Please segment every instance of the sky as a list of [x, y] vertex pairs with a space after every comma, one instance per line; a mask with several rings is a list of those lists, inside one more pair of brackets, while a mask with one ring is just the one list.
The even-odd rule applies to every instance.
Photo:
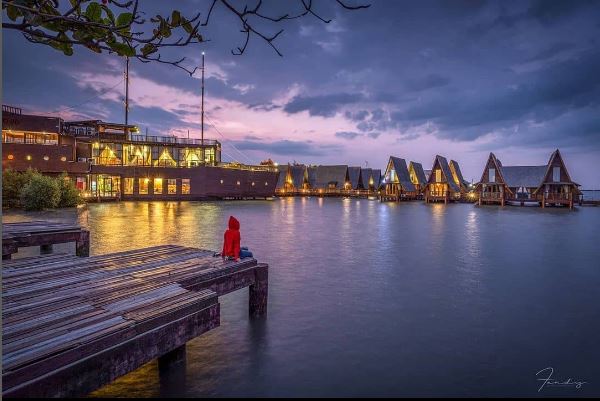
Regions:
[[[163, 57], [186, 58], [185, 65], [199, 66], [202, 51], [206, 52], [205, 137], [223, 142], [223, 159], [255, 164], [269, 157], [278, 163], [343, 164], [384, 168], [390, 155], [422, 163], [425, 169], [430, 168], [437, 153], [459, 162], [466, 180], [478, 181], [490, 151], [506, 165], [545, 165], [554, 149], [559, 148], [572, 177], [586, 189], [600, 189], [600, 1], [485, 1], [467, 0], [424, 1], [346, 0], [347, 4], [372, 4], [367, 10], [348, 11], [329, 0], [314, 0], [314, 10], [323, 18], [333, 20], [327, 24], [312, 16], [276, 23], [258, 21], [255, 25], [267, 34], [285, 29], [274, 43], [284, 56], [279, 57], [267, 43], [253, 36], [243, 56], [231, 52], [245, 41], [238, 20], [218, 2], [207, 26], [200, 30], [206, 42], [168, 50]], [[25, 113], [58, 115], [65, 119], [99, 119], [115, 122], [124, 122], [123, 58], [108, 54], [99, 55], [78, 47], [72, 57], [45, 46], [27, 42], [18, 31], [3, 30], [3, 103], [22, 107]], [[130, 122], [152, 135], [200, 136], [200, 72], [192, 76], [170, 65], [130, 61]], [[169, 2], [144, 0], [140, 8], [148, 15], [169, 13], [175, 4], [184, 15], [206, 14], [211, 1]], [[262, 13], [275, 16], [300, 10], [300, 1], [263, 1]], [[255, 4], [254, 0], [234, 2]]]

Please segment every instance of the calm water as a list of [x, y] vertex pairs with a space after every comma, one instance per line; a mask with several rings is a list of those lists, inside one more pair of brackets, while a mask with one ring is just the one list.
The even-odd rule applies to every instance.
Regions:
[[[582, 207], [575, 211], [510, 207], [476, 207], [468, 204], [430, 205], [419, 203], [385, 204], [367, 200], [289, 198], [263, 202], [167, 202], [95, 204], [72, 211], [25, 215], [27, 219], [77, 220], [91, 230], [92, 254], [170, 243], [218, 249], [229, 214], [241, 220], [242, 239], [261, 261], [270, 263], [269, 311], [267, 320], [252, 321], [247, 318], [247, 289], [221, 298], [222, 326], [188, 344], [186, 380], [160, 383], [155, 361], [93, 394], [104, 396], [249, 396], [466, 395], [600, 395], [600, 247], [600, 208]], [[580, 390], [547, 388], [538, 393], [537, 371], [553, 366], [556, 380], [576, 379], [588, 382]], [[23, 219], [23, 214], [4, 215], [4, 221]]]

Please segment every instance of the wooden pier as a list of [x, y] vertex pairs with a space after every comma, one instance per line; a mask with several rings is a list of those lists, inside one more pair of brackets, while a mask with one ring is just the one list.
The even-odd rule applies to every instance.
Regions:
[[2, 223], [2, 259], [7, 260], [11, 259], [11, 255], [17, 252], [20, 247], [40, 246], [42, 253], [51, 253], [53, 244], [75, 242], [76, 246], [76, 255], [84, 257], [89, 256], [89, 231], [83, 229], [78, 225], [40, 221], [28, 221], [30, 222], [8, 223]]
[[138, 368], [153, 359], [158, 357], [160, 371], [184, 359], [186, 342], [220, 325], [219, 296], [249, 286], [249, 312], [251, 316], [265, 315], [267, 310], [268, 266], [250, 257], [236, 262], [214, 257], [212, 251], [168, 245], [84, 258], [60, 254], [4, 261], [2, 268], [2, 320], [2, 365], [3, 397], [67, 397], [82, 396]]

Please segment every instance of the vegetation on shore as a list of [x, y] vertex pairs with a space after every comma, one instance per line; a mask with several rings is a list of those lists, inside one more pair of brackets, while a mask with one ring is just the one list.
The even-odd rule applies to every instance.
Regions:
[[10, 208], [23, 208], [28, 211], [41, 210], [53, 208], [59, 208], [74, 207], [83, 202], [79, 192], [72, 181], [64, 173], [58, 177], [45, 176], [34, 170], [29, 169], [25, 172], [18, 172], [11, 169], [5, 169], [2, 175], [2, 206]]

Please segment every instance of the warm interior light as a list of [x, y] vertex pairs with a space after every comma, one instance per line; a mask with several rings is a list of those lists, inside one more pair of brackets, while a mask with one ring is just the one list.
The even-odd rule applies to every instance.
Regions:
[[68, 160], [67, 159], [65, 156], [62, 156], [60, 160], [64, 162]]
[[14, 155], [10, 154], [9, 153], [8, 158], [9, 160], [13, 160], [14, 159]]
[[27, 155], [26, 158], [26, 160], [30, 161], [32, 158], [32, 156], [31, 155]]
[[48, 162], [49, 158], [48, 156], [44, 156], [43, 158], [46, 162], [47, 160]]

